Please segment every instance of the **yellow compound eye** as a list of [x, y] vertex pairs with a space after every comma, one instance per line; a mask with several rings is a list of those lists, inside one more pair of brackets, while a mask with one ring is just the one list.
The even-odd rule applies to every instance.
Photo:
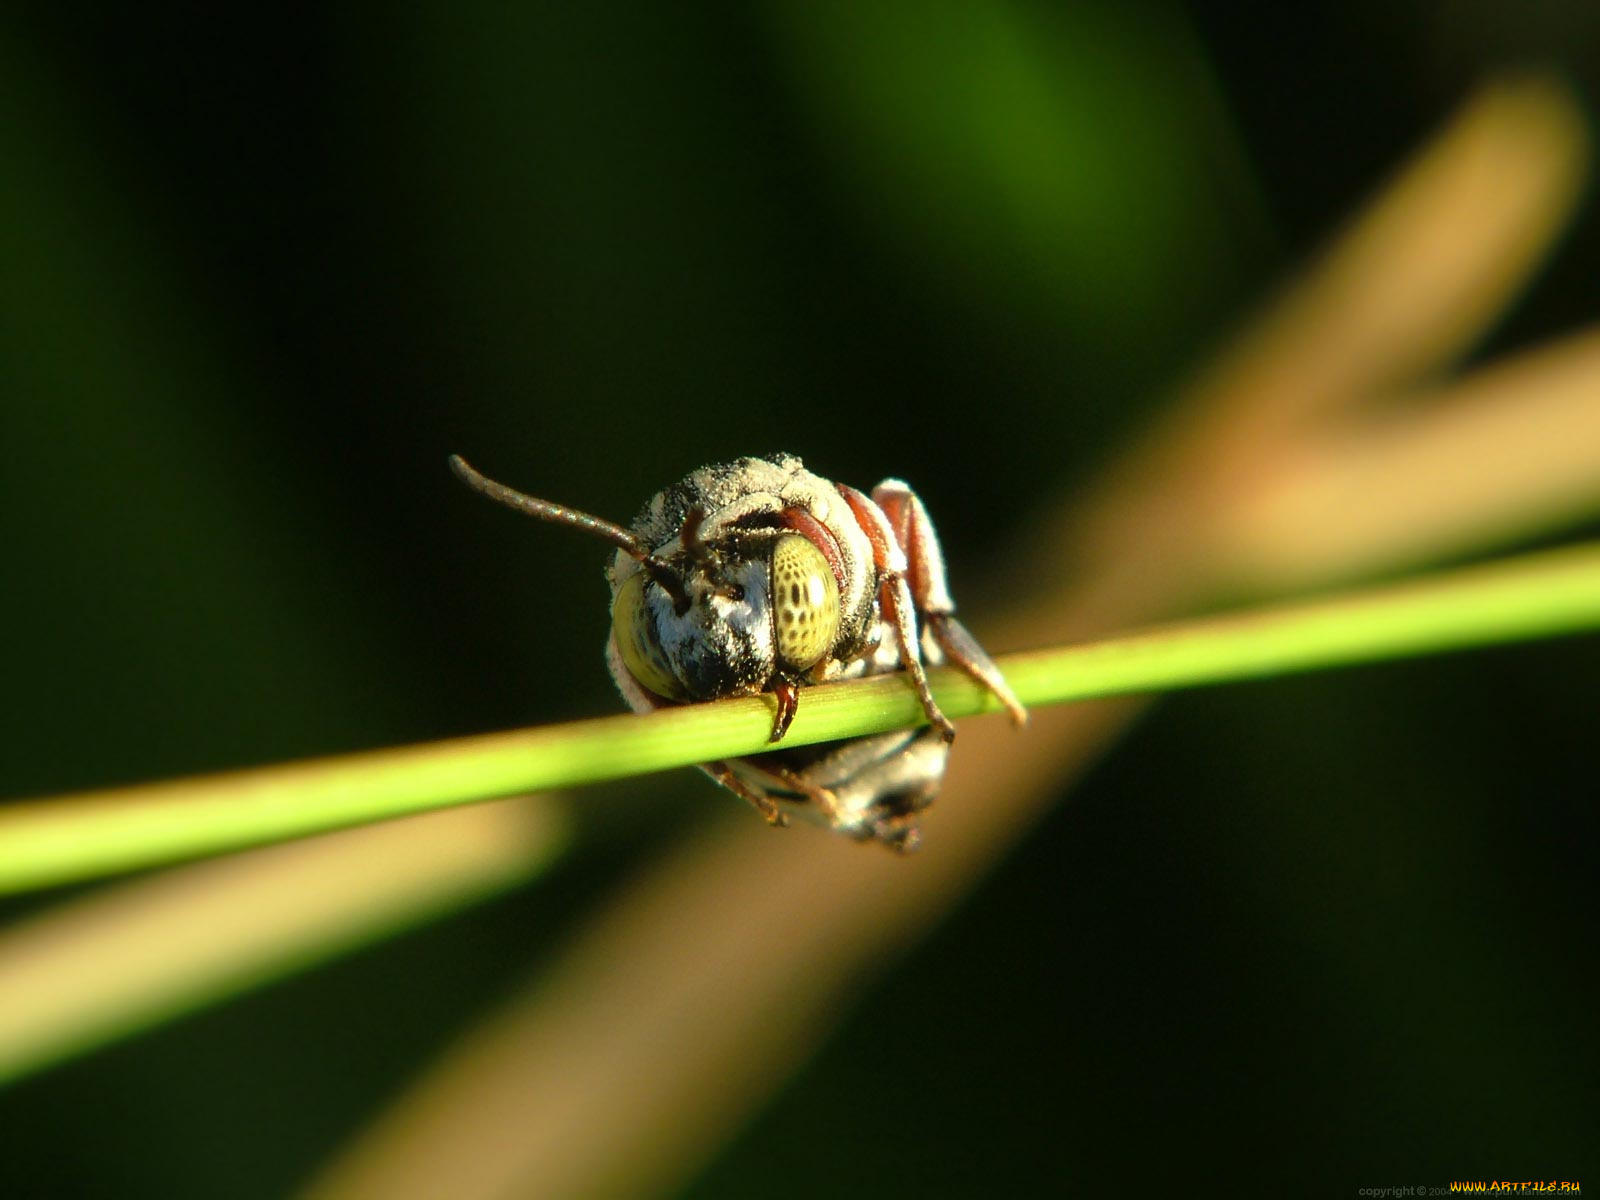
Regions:
[[797, 534], [786, 534], [777, 541], [772, 558], [772, 605], [778, 658], [786, 665], [797, 670], [809, 669], [831, 650], [838, 637], [841, 619], [838, 586], [827, 560], [820, 550], [805, 537]]
[[655, 629], [644, 601], [645, 573], [637, 570], [623, 585], [616, 595], [613, 605], [613, 631], [620, 654], [627, 669], [640, 684], [654, 694], [670, 700], [682, 700], [685, 696], [684, 689], [672, 672], [661, 650]]

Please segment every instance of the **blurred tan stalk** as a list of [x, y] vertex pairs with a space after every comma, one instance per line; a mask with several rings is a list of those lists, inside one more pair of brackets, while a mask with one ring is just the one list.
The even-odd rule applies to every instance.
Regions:
[[[997, 646], [1064, 640], [1140, 623], [1223, 593], [1264, 592], [1481, 547], [1493, 539], [1567, 520], [1600, 506], [1600, 356], [1585, 338], [1410, 399], [1480, 335], [1533, 268], [1570, 210], [1587, 160], [1587, 131], [1571, 96], [1550, 81], [1524, 80], [1487, 88], [1340, 239], [1330, 254], [1176, 404], [1172, 417], [1091, 496], [1034, 536], [1073, 564], [1052, 594], [982, 633]], [[1138, 708], [1100, 703], [1040, 711], [1023, 735], [990, 718], [965, 724], [944, 796], [929, 818], [924, 850], [908, 862], [805, 829], [776, 834], [748, 819], [694, 838], [614, 902], [521, 999], [463, 1040], [304, 1193], [306, 1200], [638, 1196], [678, 1188], [821, 1041], [856, 987], [949, 910]], [[1510, 437], [1520, 468], [1500, 469]], [[1382, 508], [1356, 512], [1369, 495]]]
[[17, 923], [0, 934], [0, 1080], [7, 1079], [248, 987], [299, 969], [515, 885], [534, 873], [566, 841], [563, 814], [547, 799], [519, 799], [422, 815], [225, 857], [106, 887]]

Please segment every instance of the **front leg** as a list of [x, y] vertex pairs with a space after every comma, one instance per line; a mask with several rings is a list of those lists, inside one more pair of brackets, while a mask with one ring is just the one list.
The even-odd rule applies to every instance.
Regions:
[[1020, 726], [1028, 720], [1026, 710], [1010, 689], [995, 663], [953, 614], [955, 606], [949, 592], [941, 547], [924, 505], [911, 489], [900, 480], [888, 479], [876, 486], [871, 499], [884, 515], [892, 534], [905, 553], [907, 579], [915, 606], [948, 659], [995, 696], [1008, 711], [1014, 724]]
[[932, 694], [921, 659], [920, 642], [918, 637], [916, 608], [911, 592], [903, 575], [892, 571], [885, 574], [880, 585], [880, 602], [883, 612], [895, 629], [902, 665], [908, 672], [930, 724], [937, 728], [946, 744], [954, 741], [956, 731], [953, 724], [940, 710]]
[[883, 511], [875, 502], [847, 485], [839, 484], [838, 489], [850, 507], [872, 546], [879, 583], [879, 602], [882, 613], [894, 628], [900, 651], [901, 664], [910, 677], [927, 718], [947, 743], [953, 741], [955, 734], [953, 723], [942, 713], [931, 693], [922, 662], [917, 626], [917, 606], [907, 579], [908, 560]]
[[777, 742], [785, 735], [798, 709], [798, 689], [795, 684], [779, 677], [773, 681], [770, 690], [775, 699], [775, 708], [772, 727], [768, 738], [768, 742]]
[[1009, 687], [998, 667], [965, 627], [952, 614], [928, 614], [925, 618], [930, 631], [948, 659], [995, 696], [1006, 709], [1014, 725], [1020, 727], [1026, 724], [1028, 717], [1027, 711]]

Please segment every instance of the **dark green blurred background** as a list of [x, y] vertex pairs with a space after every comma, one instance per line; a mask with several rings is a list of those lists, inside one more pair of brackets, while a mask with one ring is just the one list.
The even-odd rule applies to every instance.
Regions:
[[[624, 519], [656, 488], [709, 459], [784, 447], [857, 486], [897, 473], [917, 485], [941, 525], [959, 595], [981, 625], [1007, 532], [1062, 498], [1140, 428], [1168, 390], [1491, 71], [1528, 61], [1560, 64], [1593, 96], [1600, 11], [1592, 2], [1303, 4], [771, 3], [377, 7], [6, 6], [0, 18], [0, 608], [7, 656], [0, 796], [28, 795], [611, 712], [601, 546], [509, 518], [466, 493], [444, 468], [450, 451], [533, 492]], [[1594, 719], [1600, 643], [1588, 640], [1179, 696], [1146, 721], [965, 908], [863, 1000], [840, 1034], [688, 1194], [698, 1197], [1041, 1195], [1204, 1177], [1328, 1195], [1463, 1176], [1585, 1179], [1600, 1116]], [[683, 826], [733, 803], [688, 772], [594, 794], [579, 849], [535, 888], [0, 1093], [0, 1196], [271, 1197], [298, 1182], [451, 1035], [521, 983], [576, 915]], [[1600, 221], [1588, 213], [1489, 351], [1522, 345], [1593, 317]]]

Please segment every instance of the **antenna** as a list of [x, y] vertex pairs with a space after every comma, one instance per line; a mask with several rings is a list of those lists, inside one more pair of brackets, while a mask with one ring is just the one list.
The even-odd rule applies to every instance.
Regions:
[[672, 600], [679, 614], [687, 611], [690, 601], [681, 579], [668, 563], [652, 554], [649, 548], [632, 532], [616, 524], [586, 513], [527, 495], [484, 476], [458, 455], [450, 455], [449, 464], [456, 475], [472, 489], [494, 501], [530, 517], [568, 526], [603, 538], [637, 561]]

